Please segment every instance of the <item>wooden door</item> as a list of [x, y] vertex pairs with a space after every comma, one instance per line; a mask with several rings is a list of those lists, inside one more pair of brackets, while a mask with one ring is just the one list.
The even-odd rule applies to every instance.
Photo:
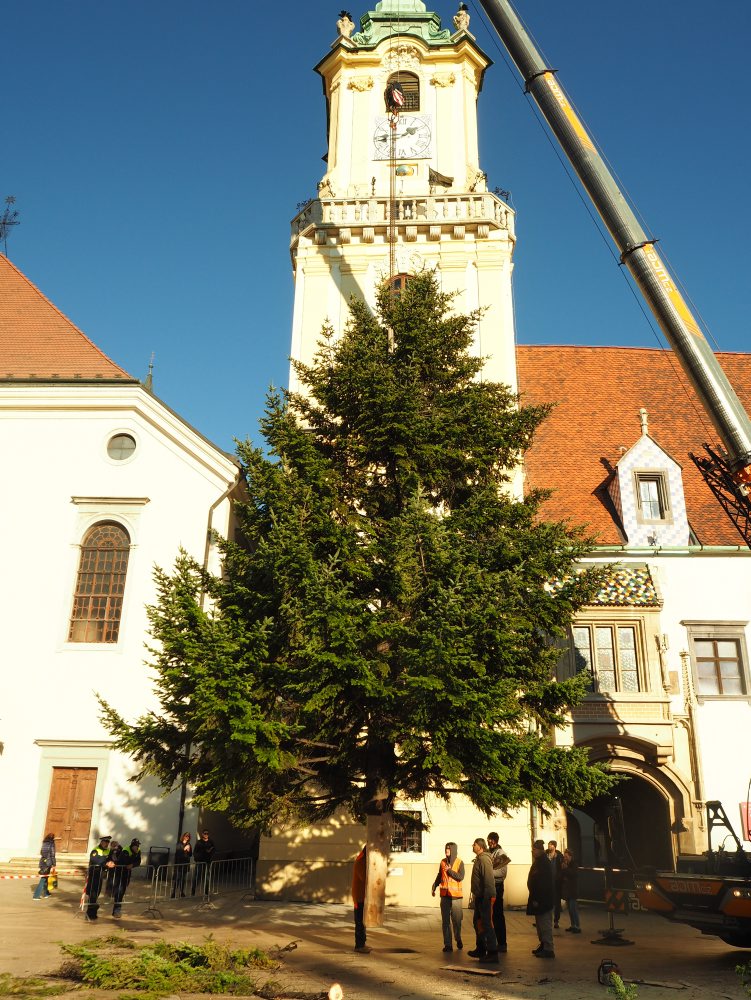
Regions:
[[84, 853], [88, 852], [92, 813], [97, 774], [97, 768], [76, 768], [54, 767], [44, 835], [51, 831], [55, 836], [56, 850], [61, 853]]

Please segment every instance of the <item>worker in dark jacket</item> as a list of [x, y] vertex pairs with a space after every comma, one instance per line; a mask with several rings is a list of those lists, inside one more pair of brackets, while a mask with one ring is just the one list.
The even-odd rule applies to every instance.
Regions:
[[440, 887], [440, 902], [444, 945], [443, 952], [453, 952], [452, 939], [452, 925], [457, 947], [460, 951], [463, 947], [461, 932], [463, 896], [462, 884], [465, 873], [464, 863], [457, 857], [458, 849], [456, 842], [448, 842], [445, 846], [445, 856], [441, 861], [432, 889], [432, 895], [435, 896], [436, 889]]
[[570, 921], [570, 926], [566, 931], [577, 934], [581, 933], [578, 905], [578, 865], [571, 851], [567, 848], [563, 854], [563, 862], [561, 868], [561, 894], [566, 903]]
[[557, 890], [554, 866], [546, 853], [544, 840], [535, 840], [532, 849], [533, 861], [529, 871], [527, 883], [529, 896], [526, 913], [534, 917], [540, 946], [532, 952], [535, 956], [541, 958], [554, 958], [553, 933], [553, 915]]
[[85, 890], [88, 900], [86, 915], [88, 920], [98, 920], [98, 898], [103, 886], [104, 876], [106, 872], [114, 868], [115, 864], [111, 857], [110, 846], [112, 839], [109, 835], [100, 838], [98, 845], [91, 852], [89, 858], [89, 865]]
[[209, 892], [210, 883], [209, 879], [210, 873], [210, 867], [214, 858], [215, 850], [215, 844], [211, 838], [208, 830], [204, 829], [197, 840], [194, 851], [194, 866], [192, 886], [192, 895], [196, 895], [197, 885], [202, 896]]
[[129, 884], [133, 869], [141, 865], [140, 841], [134, 837], [128, 847], [122, 847], [112, 859], [115, 863], [113, 886], [113, 904], [112, 917], [121, 917], [122, 902]]
[[478, 958], [481, 963], [498, 963], [498, 945], [492, 920], [492, 914], [495, 897], [495, 880], [491, 857], [487, 849], [486, 841], [478, 837], [473, 844], [473, 851], [475, 855], [471, 879], [471, 890], [474, 909], [473, 920], [476, 936], [476, 948], [468, 952], [469, 956]]

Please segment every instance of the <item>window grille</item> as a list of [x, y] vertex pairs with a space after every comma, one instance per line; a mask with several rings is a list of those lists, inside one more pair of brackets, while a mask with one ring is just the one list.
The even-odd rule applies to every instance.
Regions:
[[402, 111], [420, 111], [420, 87], [419, 78], [414, 74], [406, 72], [398, 72], [389, 77], [388, 83], [398, 83], [404, 95], [405, 101]]
[[82, 545], [69, 632], [69, 642], [115, 643], [118, 639], [129, 553], [130, 541], [128, 534], [120, 525], [113, 523], [100, 523], [92, 528], [85, 537]]
[[391, 845], [391, 853], [422, 853], [422, 845], [421, 812], [401, 810], [394, 813], [394, 824]]

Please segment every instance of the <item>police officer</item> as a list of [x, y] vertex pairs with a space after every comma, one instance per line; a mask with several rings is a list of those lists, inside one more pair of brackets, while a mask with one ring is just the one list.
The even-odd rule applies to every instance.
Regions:
[[98, 898], [103, 886], [105, 872], [114, 868], [115, 864], [111, 857], [110, 843], [112, 839], [111, 836], [104, 836], [99, 839], [99, 843], [91, 852], [89, 858], [89, 865], [85, 890], [88, 900], [86, 915], [89, 920], [98, 920]]
[[122, 902], [130, 881], [132, 870], [141, 864], [140, 841], [134, 837], [128, 847], [122, 847], [114, 859], [115, 865], [113, 888], [113, 895], [114, 903], [112, 913], [112, 917], [120, 917]]

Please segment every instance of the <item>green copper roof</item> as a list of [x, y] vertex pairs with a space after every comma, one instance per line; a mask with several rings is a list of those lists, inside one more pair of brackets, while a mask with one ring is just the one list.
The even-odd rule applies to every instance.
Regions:
[[383, 39], [397, 35], [418, 37], [430, 45], [443, 45], [450, 41], [451, 31], [441, 28], [441, 21], [438, 14], [427, 10], [422, 0], [379, 0], [374, 11], [370, 11], [361, 17], [361, 31], [352, 36], [352, 42], [358, 46], [367, 48], [374, 47]]
[[376, 5], [376, 12], [397, 14], [409, 12], [417, 12], [422, 13], [426, 12], [426, 7], [422, 0], [381, 0]]

